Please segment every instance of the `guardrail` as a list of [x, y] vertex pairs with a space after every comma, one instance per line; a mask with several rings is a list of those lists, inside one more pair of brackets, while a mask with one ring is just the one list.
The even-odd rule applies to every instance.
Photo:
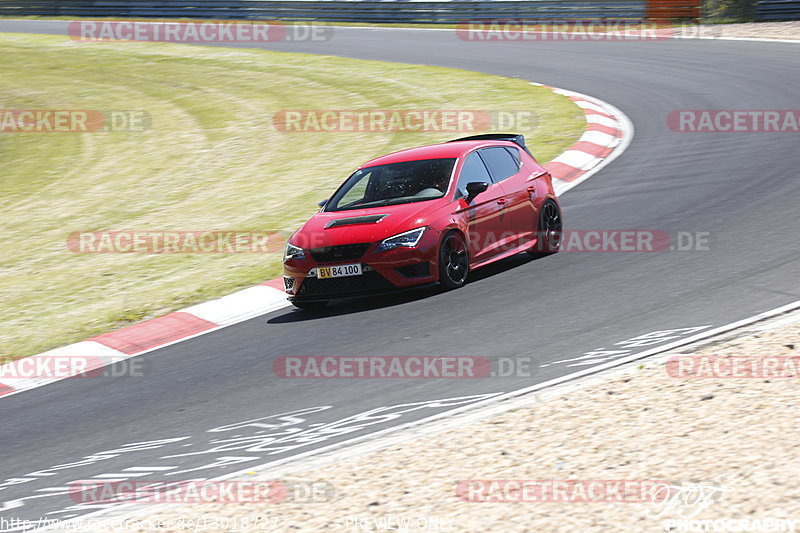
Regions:
[[800, 20], [800, 0], [760, 0], [756, 6], [756, 21], [763, 21]]
[[0, 4], [0, 16], [127, 17], [135, 18], [246, 19], [298, 21], [363, 22], [386, 23], [396, 22], [419, 23], [456, 23], [467, 20], [523, 19], [532, 20], [583, 20], [695, 19], [700, 16], [700, 0], [470, 0], [416, 1], [307, 0], [80, 0], [2, 0]]

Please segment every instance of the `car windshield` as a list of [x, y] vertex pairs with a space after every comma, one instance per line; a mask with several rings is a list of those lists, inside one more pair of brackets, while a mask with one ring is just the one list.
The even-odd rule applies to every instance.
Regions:
[[441, 198], [447, 192], [456, 158], [441, 158], [385, 164], [360, 169], [350, 176], [325, 206], [325, 211], [336, 211], [393, 205]]

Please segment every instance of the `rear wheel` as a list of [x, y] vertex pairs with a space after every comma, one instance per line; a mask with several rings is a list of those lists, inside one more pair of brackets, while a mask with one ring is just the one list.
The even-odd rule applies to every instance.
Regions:
[[557, 203], [552, 200], [547, 200], [540, 210], [539, 223], [537, 235], [537, 242], [536, 246], [528, 251], [529, 254], [536, 256], [542, 256], [552, 254], [558, 252], [561, 242], [563, 222], [560, 209]]
[[460, 233], [452, 231], [445, 235], [440, 246], [439, 253], [439, 274], [440, 286], [445, 290], [449, 290], [461, 287], [465, 284], [469, 268], [469, 261], [466, 243]]
[[321, 311], [327, 306], [328, 302], [326, 301], [311, 301], [307, 302], [299, 301], [295, 301], [291, 303], [299, 309], [312, 312], [316, 312]]

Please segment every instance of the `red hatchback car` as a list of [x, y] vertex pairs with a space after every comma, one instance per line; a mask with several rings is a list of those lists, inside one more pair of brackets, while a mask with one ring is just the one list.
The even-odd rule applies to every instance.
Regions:
[[301, 309], [319, 309], [335, 298], [351, 297], [437, 284], [445, 290], [463, 286], [469, 271], [523, 251], [535, 254], [553, 253], [558, 250], [562, 225], [561, 211], [549, 174], [530, 154], [521, 135], [507, 134], [486, 134], [458, 139], [445, 143], [404, 150], [373, 159], [354, 172], [329, 199], [321, 203], [322, 209], [288, 239], [284, 256], [284, 281], [289, 300]]

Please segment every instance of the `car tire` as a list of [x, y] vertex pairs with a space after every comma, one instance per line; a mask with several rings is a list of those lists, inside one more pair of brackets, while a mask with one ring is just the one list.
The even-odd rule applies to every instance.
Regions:
[[469, 257], [466, 243], [462, 235], [458, 232], [454, 231], [450, 231], [443, 238], [439, 248], [439, 286], [444, 290], [450, 290], [458, 288], [464, 285], [469, 271]]
[[312, 312], [320, 312], [327, 306], [328, 302], [326, 301], [312, 301], [306, 302], [300, 301], [296, 301], [291, 303], [297, 308], [301, 310]]
[[537, 242], [535, 246], [527, 251], [529, 255], [539, 257], [553, 254], [558, 252], [561, 244], [563, 221], [561, 211], [557, 203], [552, 200], [547, 200], [540, 209], [539, 220], [539, 224], [537, 230]]

